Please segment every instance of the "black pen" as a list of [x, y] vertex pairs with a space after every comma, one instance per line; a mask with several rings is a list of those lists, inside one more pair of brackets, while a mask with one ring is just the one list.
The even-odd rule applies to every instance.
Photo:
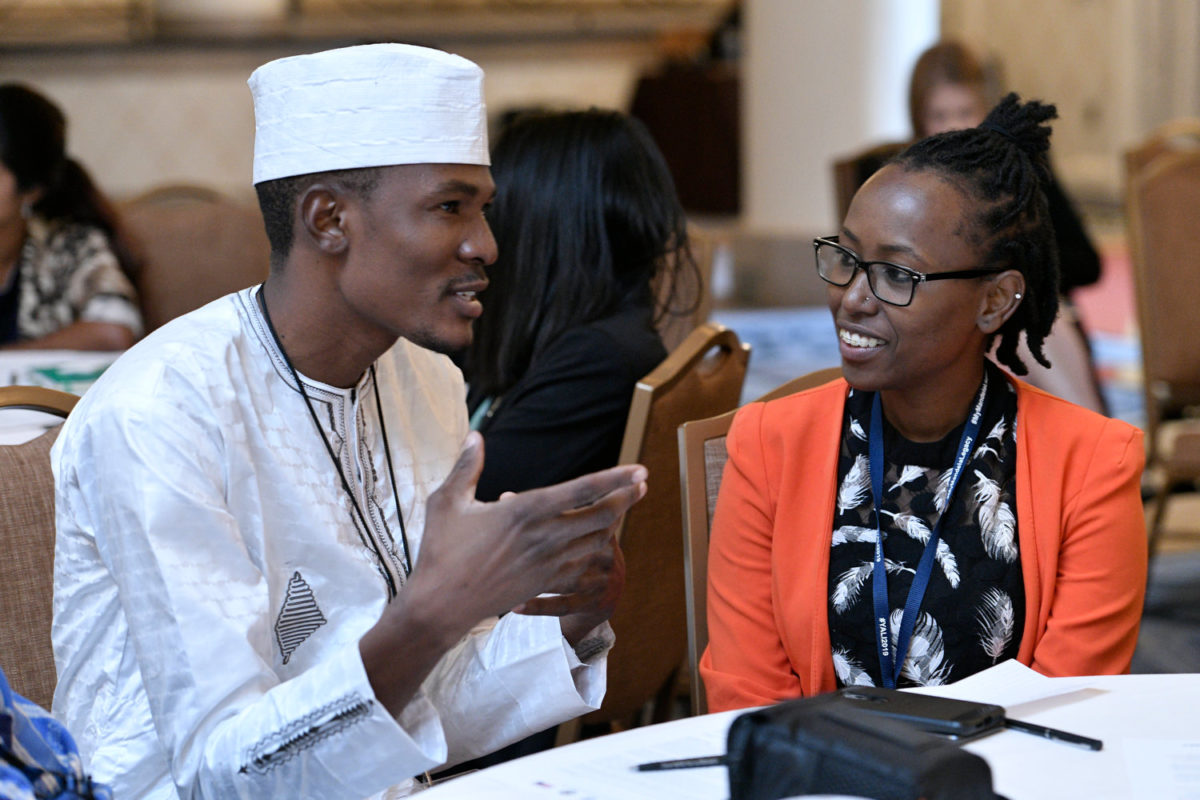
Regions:
[[726, 764], [726, 758], [723, 754], [714, 756], [695, 757], [637, 764], [637, 771], [657, 771], [675, 769], [720, 766]]
[[1007, 728], [1029, 733], [1049, 739], [1082, 746], [1094, 751], [1102, 750], [1103, 745], [1102, 741], [1056, 729], [1021, 721], [1006, 718], [1004, 723]]

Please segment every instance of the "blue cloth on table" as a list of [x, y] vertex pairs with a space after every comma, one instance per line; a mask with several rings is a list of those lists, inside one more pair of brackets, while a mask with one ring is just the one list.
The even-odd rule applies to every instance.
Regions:
[[111, 800], [111, 793], [107, 787], [93, 782], [85, 773], [80, 755], [73, 739], [65, 727], [39, 706], [12, 691], [4, 672], [0, 668], [0, 692], [3, 704], [0, 708], [0, 798], [7, 800]]

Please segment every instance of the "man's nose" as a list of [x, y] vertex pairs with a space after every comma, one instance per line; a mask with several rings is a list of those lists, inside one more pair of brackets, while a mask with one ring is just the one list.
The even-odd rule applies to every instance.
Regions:
[[498, 247], [494, 236], [485, 218], [481, 216], [478, 224], [474, 225], [471, 230], [461, 243], [459, 249], [460, 257], [468, 261], [479, 263], [485, 266], [493, 264], [498, 256]]

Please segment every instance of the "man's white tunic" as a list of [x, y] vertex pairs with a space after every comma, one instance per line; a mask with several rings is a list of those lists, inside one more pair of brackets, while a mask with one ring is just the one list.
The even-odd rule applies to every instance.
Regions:
[[[76, 406], [53, 449], [58, 522], [53, 637], [59, 678], [53, 709], [74, 734], [93, 774], [123, 798], [352, 798], [408, 792], [413, 774], [485, 752], [598, 706], [604, 692], [605, 656], [582, 664], [560, 634], [557, 618], [509, 615], [480, 627], [444, 657], [400, 716], [394, 719], [374, 697], [359, 655], [358, 639], [378, 620], [388, 600], [386, 569], [403, 591], [404, 557], [370, 372], [351, 390], [304, 380], [319, 421], [370, 524], [363, 530], [250, 288], [210, 304], [163, 327], [121, 357]], [[377, 362], [375, 371], [412, 561], [418, 566], [426, 499], [449, 473], [467, 430], [461, 375], [446, 358], [401, 340]]]

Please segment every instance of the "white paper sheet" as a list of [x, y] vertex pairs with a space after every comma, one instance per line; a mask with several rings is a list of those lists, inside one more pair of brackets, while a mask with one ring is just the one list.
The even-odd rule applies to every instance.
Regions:
[[1085, 689], [1090, 685], [1087, 678], [1048, 678], [1014, 660], [1007, 660], [987, 670], [975, 674], [953, 684], [940, 687], [921, 687], [910, 691], [952, 698], [997, 704], [1008, 709], [1014, 706]]

